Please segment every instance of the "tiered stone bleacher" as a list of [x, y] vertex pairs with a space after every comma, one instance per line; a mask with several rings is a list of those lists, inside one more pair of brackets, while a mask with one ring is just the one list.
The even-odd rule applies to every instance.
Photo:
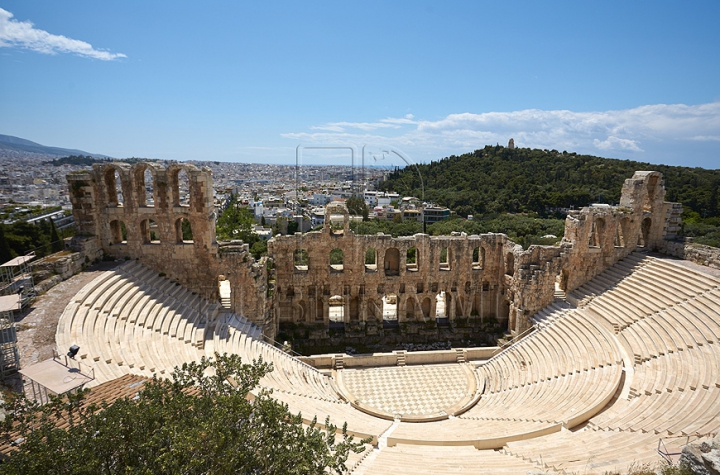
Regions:
[[619, 431], [599, 431], [586, 429], [578, 430], [565, 430], [539, 438], [510, 442], [503, 451], [507, 454], [515, 456], [525, 461], [537, 464], [544, 469], [552, 469], [567, 473], [611, 473], [615, 470], [625, 473], [630, 465], [635, 464], [655, 463], [660, 460], [657, 451], [658, 439], [656, 435]]
[[423, 446], [398, 444], [397, 446], [385, 448], [377, 453], [376, 457], [369, 456], [352, 472], [357, 475], [372, 475], [401, 474], [429, 475], [451, 473], [470, 475], [479, 474], [523, 474], [529, 471], [537, 470], [537, 466], [519, 458], [507, 455], [498, 451], [488, 450], [479, 450], [469, 447]]
[[[340, 426], [347, 420], [350, 432], [363, 438], [376, 437], [389, 427], [391, 422], [378, 419], [358, 411], [339, 397], [332, 380], [314, 368], [294, 358], [261, 340], [262, 330], [241, 316], [223, 311], [220, 305], [210, 303], [163, 276], [133, 261], [101, 274], [75, 296], [60, 318], [56, 336], [58, 348], [67, 348], [73, 344], [80, 345], [80, 360], [93, 367], [96, 379], [86, 386], [91, 387], [129, 373], [147, 376], [168, 377], [174, 368], [186, 362], [197, 361], [203, 356], [213, 357], [215, 352], [240, 354], [246, 361], [262, 359], [273, 364], [274, 370], [261, 380], [260, 387], [273, 389], [275, 398], [286, 403], [293, 412], [302, 413], [307, 424], [316, 416], [321, 426], [329, 415], [332, 422]], [[205, 330], [214, 326], [211, 333]]]
[[[673, 435], [701, 435], [717, 433], [720, 428], [720, 378], [717, 372], [720, 356], [718, 341], [720, 334], [720, 291], [720, 281], [710, 276], [696, 272], [669, 260], [633, 255], [601, 277], [606, 281], [632, 272], [609, 291], [591, 299], [585, 309], [614, 328], [618, 339], [631, 355], [634, 365], [630, 383], [630, 399], [620, 399], [603, 413], [590, 421], [591, 427]], [[587, 299], [588, 288], [580, 288], [576, 298]]]
[[376, 418], [355, 409], [346, 401], [339, 397], [332, 378], [324, 375], [314, 368], [265, 342], [255, 338], [248, 329], [248, 324], [234, 314], [226, 315], [217, 325], [214, 340], [215, 351], [239, 354], [249, 360], [261, 359], [273, 364], [274, 369], [259, 382], [261, 387], [272, 389], [274, 398], [286, 404], [292, 412], [301, 413], [305, 422], [310, 423], [315, 417], [321, 426], [328, 416], [334, 424], [341, 426], [346, 421], [348, 425], [348, 432], [360, 438], [371, 437], [374, 445], [382, 433], [390, 427], [391, 421]]
[[600, 412], [579, 429], [567, 430], [541, 438], [508, 443], [506, 450], [519, 457], [557, 469], [582, 472], [599, 472], [615, 468], [625, 468], [632, 462], [639, 463], [657, 461], [658, 439], [685, 436], [703, 437], [717, 434], [720, 429], [720, 380], [717, 370], [720, 359], [719, 343], [720, 331], [720, 279], [697, 272], [671, 260], [633, 254], [568, 296], [569, 300], [580, 305], [578, 313], [587, 315], [615, 333], [615, 337], [627, 355], [623, 390]]
[[93, 367], [96, 379], [87, 386], [93, 386], [129, 373], [151, 377], [155, 374], [166, 375], [176, 366], [180, 366], [185, 362], [198, 360], [204, 355], [205, 329], [207, 323], [217, 316], [219, 305], [212, 305], [161, 275], [133, 261], [110, 271], [104, 272], [85, 287], [74, 297], [59, 320], [56, 336], [58, 348], [66, 348], [73, 344], [81, 346], [80, 357], [83, 362]]
[[422, 425], [401, 423], [388, 438], [388, 443], [425, 444], [429, 443], [473, 445], [478, 448], [499, 448], [511, 440], [519, 440], [559, 431], [564, 426], [571, 427], [586, 420], [603, 408], [616, 392], [622, 376], [621, 356], [617, 345], [610, 332], [586, 316], [576, 312], [571, 312], [502, 352], [480, 368], [481, 377], [485, 382], [485, 391], [476, 405], [457, 418]]
[[[79, 344], [81, 359], [95, 368], [96, 384], [127, 374], [168, 376], [173, 367], [219, 352], [238, 353], [246, 360], [262, 359], [273, 363], [274, 369], [260, 383], [308, 423], [315, 417], [322, 424], [328, 415], [337, 426], [347, 421], [350, 434], [372, 438], [372, 444], [381, 447], [352, 461], [360, 462], [354, 473], [388, 473], [388, 467], [399, 467], [397, 473], [436, 473], [434, 462], [462, 473], [497, 473], [516, 462], [524, 466], [590, 473], [626, 468], [630, 463], [657, 461], [658, 438], [685, 435], [714, 435], [720, 431], [720, 293], [720, 280], [669, 260], [633, 254], [567, 296], [570, 305], [554, 304], [537, 317], [537, 330], [475, 370], [483, 396], [466, 412], [441, 421], [418, 423], [384, 420], [359, 411], [339, 396], [333, 379], [262, 341], [260, 329], [242, 317], [211, 304], [151, 270], [133, 262], [104, 273], [80, 291], [64, 311], [57, 329], [58, 348]], [[410, 460], [424, 456], [419, 467]]]

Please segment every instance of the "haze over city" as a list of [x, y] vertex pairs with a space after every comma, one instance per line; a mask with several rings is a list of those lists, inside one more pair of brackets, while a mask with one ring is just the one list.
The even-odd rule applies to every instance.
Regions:
[[[716, 2], [607, 2], [592, 4], [573, 2], [498, 2], [296, 3], [172, 2], [26, 2], [6, 0], [0, 3], [0, 132], [48, 145], [80, 149], [109, 156], [293, 164], [296, 146], [381, 144], [401, 150], [416, 162], [425, 162], [514, 139], [517, 147], [545, 148], [656, 163], [717, 168], [720, 146], [720, 32], [715, 24], [720, 8]], [[349, 159], [344, 151], [314, 152], [304, 155], [308, 162], [329, 164]]]

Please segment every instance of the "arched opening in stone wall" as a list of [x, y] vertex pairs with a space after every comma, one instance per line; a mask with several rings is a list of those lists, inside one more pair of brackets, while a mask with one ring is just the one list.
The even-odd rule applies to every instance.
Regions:
[[315, 321], [320, 322], [324, 322], [324, 303], [322, 299], [323, 298], [317, 297], [316, 302]]
[[176, 176], [173, 182], [173, 206], [190, 206], [190, 182], [186, 171], [182, 168], [175, 172]]
[[596, 218], [593, 224], [595, 239], [596, 242], [595, 247], [602, 248], [604, 243], [604, 239], [606, 227], [605, 220], [602, 218]]
[[425, 297], [427, 298], [424, 298], [421, 304], [421, 310], [425, 318], [429, 318], [432, 316], [430, 315], [431, 311], [432, 303], [430, 297]]
[[232, 305], [231, 294], [232, 293], [231, 288], [230, 281], [224, 278], [224, 276], [220, 276], [219, 281], [218, 288], [221, 306], [226, 309], [230, 309]]
[[440, 252], [439, 263], [439, 270], [443, 271], [447, 271], [451, 270], [450, 267], [450, 249], [447, 247], [442, 247]]
[[639, 240], [638, 245], [640, 247], [645, 247], [648, 245], [650, 232], [652, 221], [650, 217], [646, 217], [641, 224], [641, 232], [639, 236]]
[[399, 275], [399, 263], [400, 259], [399, 254], [399, 250], [396, 248], [390, 248], [386, 250], [384, 261], [384, 268], [386, 276], [395, 276]]
[[481, 295], [478, 293], [476, 293], [473, 299], [472, 307], [471, 312], [471, 316], [476, 317], [481, 317], [482, 315], [481, 302]]
[[449, 324], [450, 309], [451, 299], [451, 295], [445, 291], [441, 291], [436, 297], [436, 308], [435, 317], [437, 326], [448, 326]]
[[358, 321], [360, 314], [360, 303], [358, 297], [352, 297], [350, 300], [349, 310], [350, 314], [350, 321]]
[[406, 253], [406, 270], [409, 271], [414, 272], [418, 270], [418, 255], [417, 248], [413, 246], [408, 249]]
[[376, 249], [371, 247], [366, 250], [365, 255], [365, 268], [366, 272], [377, 272], [377, 253]]
[[416, 298], [411, 296], [406, 299], [405, 310], [405, 315], [407, 319], [412, 320], [416, 319], [417, 309], [417, 303]]
[[600, 241], [600, 237], [598, 231], [598, 220], [594, 220], [591, 224], [590, 232], [588, 238], [588, 248], [600, 248], [601, 246]]
[[193, 242], [193, 237], [192, 230], [190, 222], [187, 218], [178, 218], [175, 223], [175, 227], [176, 243], [182, 244], [183, 243], [189, 243]]
[[303, 249], [296, 249], [293, 254], [294, 256], [294, 264], [295, 270], [300, 271], [308, 271], [309, 261], [309, 256], [307, 250]]
[[628, 218], [623, 218], [618, 224], [616, 229], [614, 241], [614, 247], [620, 248], [624, 248], [626, 245], [625, 241], [627, 233], [627, 225], [629, 221]]
[[566, 293], [569, 277], [569, 271], [566, 269], [562, 269], [556, 279], [556, 290], [560, 290]]
[[154, 206], [154, 199], [153, 195], [154, 185], [154, 179], [152, 171], [148, 166], [142, 166], [144, 167], [139, 167], [134, 171], [135, 193], [138, 207], [149, 207]]
[[514, 274], [514, 253], [512, 252], [508, 252], [506, 253], [505, 264], [505, 271], [506, 275], [511, 276], [515, 275]]
[[344, 326], [345, 314], [345, 309], [344, 300], [342, 296], [338, 295], [334, 295], [329, 298], [329, 319], [331, 328], [335, 327]]
[[124, 202], [122, 188], [122, 180], [119, 171], [116, 169], [111, 167], [106, 170], [105, 175], [105, 184], [107, 191], [107, 200], [109, 206], [122, 206]]
[[332, 272], [343, 272], [344, 268], [344, 254], [342, 249], [337, 248], [330, 250], [329, 260], [329, 264]]
[[152, 243], [155, 244], [160, 243], [160, 236], [159, 229], [156, 224], [154, 220], [150, 219], [143, 219], [140, 224], [141, 237], [144, 244], [148, 244]]
[[447, 318], [446, 296], [447, 296], [446, 292], [442, 291], [436, 296], [436, 305], [435, 318]]
[[147, 221], [149, 222], [150, 242], [153, 243], [160, 243], [160, 232], [159, 228], [154, 220], [150, 219]]
[[383, 296], [382, 301], [382, 315], [383, 321], [392, 322], [397, 322], [398, 316], [398, 298], [396, 294], [388, 294]]
[[127, 232], [126, 227], [124, 222], [120, 220], [114, 220], [110, 222], [111, 240], [111, 244], [127, 244]]
[[472, 269], [479, 270], [484, 268], [485, 256], [485, 249], [481, 246], [477, 246], [473, 248], [472, 263]]

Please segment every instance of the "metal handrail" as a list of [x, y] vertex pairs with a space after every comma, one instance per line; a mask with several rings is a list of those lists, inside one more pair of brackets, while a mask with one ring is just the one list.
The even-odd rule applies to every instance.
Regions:
[[[71, 360], [77, 363], [77, 368], [81, 374], [85, 376], [90, 377], [91, 381], [95, 379], [94, 367], [74, 359]], [[68, 356], [59, 354], [56, 349], [53, 349], [53, 360], [67, 368], [71, 368], [72, 367], [68, 360]], [[82, 369], [83, 364], [89, 369], [90, 374], [86, 374]], [[60, 359], [63, 358], [64, 362]]]
[[508, 341], [499, 346], [493, 353], [493, 357], [514, 344], [518, 341], [522, 339], [529, 334], [537, 330], [536, 324], [528, 328]]
[[270, 344], [277, 349], [287, 353], [291, 355], [291, 356], [300, 357], [305, 356], [289, 347], [289, 352], [285, 350], [285, 345], [275, 340], [268, 337], [264, 337], [267, 343], [271, 343]]
[[657, 451], [660, 456], [666, 461], [670, 464], [674, 463], [671, 457], [682, 455], [682, 451], [678, 452], [670, 452], [665, 444], [665, 439], [680, 439], [685, 437], [685, 442], [682, 446], [688, 445], [693, 437], [696, 438], [695, 440], [705, 437], [712, 437], [712, 434], [702, 434], [697, 433], [684, 436], [669, 437], [659, 438], [658, 441]]

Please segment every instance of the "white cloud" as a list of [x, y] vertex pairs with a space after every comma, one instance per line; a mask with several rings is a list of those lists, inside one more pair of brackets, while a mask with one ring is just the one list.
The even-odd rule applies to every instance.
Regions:
[[332, 122], [317, 126], [311, 126], [311, 130], [321, 130], [325, 131], [343, 133], [347, 131], [347, 129], [357, 129], [365, 131], [370, 131], [378, 129], [400, 129], [404, 125], [412, 125], [418, 123], [412, 119], [415, 117], [411, 114], [407, 114], [401, 118], [389, 118], [381, 119], [376, 122]]
[[383, 123], [394, 124], [417, 124], [417, 122], [413, 120], [415, 116], [412, 114], [407, 114], [401, 118], [390, 118], [382, 119], [379, 121]]
[[353, 128], [368, 131], [383, 128], [392, 128], [397, 129], [401, 126], [390, 123], [381, 122], [333, 122], [318, 126], [312, 126], [311, 129], [318, 130], [324, 130], [336, 132], [343, 132], [347, 129], [351, 129]]
[[0, 47], [19, 47], [47, 54], [70, 53], [102, 60], [113, 60], [119, 58], [126, 58], [125, 54], [115, 53], [94, 49], [91, 44], [80, 40], [71, 39], [61, 35], [55, 35], [34, 27], [30, 21], [20, 21], [13, 19], [13, 14], [0, 7]]
[[606, 139], [607, 140], [601, 141], [597, 139], [592, 140], [595, 147], [601, 150], [627, 150], [639, 152], [644, 151], [637, 145], [636, 141], [628, 139], [623, 139], [613, 136], [611, 136]]
[[[516, 146], [523, 147], [564, 150], [651, 161], [664, 160], [673, 152], [672, 161], [694, 143], [710, 146], [720, 140], [720, 101], [701, 105], [665, 104], [648, 105], [622, 110], [579, 112], [564, 110], [546, 110], [530, 109], [508, 112], [464, 113], [451, 114], [437, 121], [421, 120], [409, 116], [399, 119], [388, 118], [366, 123], [338, 122], [310, 128], [321, 132], [293, 132], [281, 136], [307, 143], [328, 143], [360, 146], [365, 143], [381, 142], [403, 147], [421, 160], [436, 159], [449, 154], [471, 151], [489, 144], [506, 144], [511, 137], [515, 139]], [[396, 127], [383, 127], [378, 124], [390, 124]], [[359, 129], [356, 134], [351, 128]], [[720, 153], [714, 153], [715, 160]]]
[[696, 136], [691, 138], [691, 140], [700, 141], [716, 141], [720, 142], [720, 135], [715, 135], [717, 136]]

